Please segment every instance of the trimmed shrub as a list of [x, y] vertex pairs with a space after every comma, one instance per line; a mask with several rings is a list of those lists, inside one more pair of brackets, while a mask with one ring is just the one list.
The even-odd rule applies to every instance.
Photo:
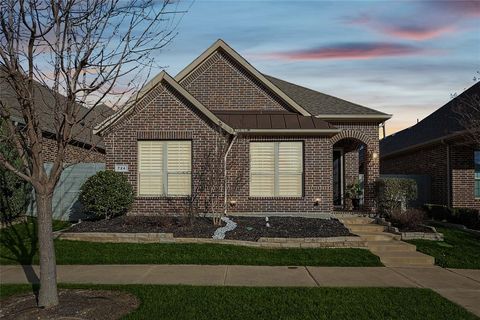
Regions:
[[480, 230], [480, 214], [479, 210], [474, 209], [470, 208], [454, 208], [453, 210], [452, 208], [453, 217], [455, 221], [451, 221], [451, 222], [458, 223], [464, 225], [468, 228]]
[[424, 207], [428, 217], [435, 220], [442, 221], [453, 220], [452, 216], [452, 212], [451, 208], [448, 207], [443, 205], [429, 204], [425, 204]]
[[380, 178], [375, 182], [377, 206], [380, 214], [388, 216], [397, 210], [404, 211], [408, 208], [410, 201], [417, 199], [417, 186], [416, 181], [412, 179], [390, 178]]
[[425, 214], [424, 210], [411, 208], [402, 213], [400, 210], [395, 211], [391, 214], [389, 219], [393, 225], [401, 229], [410, 230], [416, 230], [423, 222], [425, 218]]
[[111, 171], [101, 171], [87, 179], [81, 188], [79, 199], [86, 214], [96, 219], [107, 219], [124, 214], [129, 210], [134, 199], [133, 188], [128, 182], [127, 177], [122, 173]]
[[428, 217], [431, 219], [439, 221], [447, 221], [447, 222], [465, 225], [467, 228], [476, 229], [480, 230], [480, 211], [472, 208], [452, 208], [442, 205], [427, 204], [423, 205]]

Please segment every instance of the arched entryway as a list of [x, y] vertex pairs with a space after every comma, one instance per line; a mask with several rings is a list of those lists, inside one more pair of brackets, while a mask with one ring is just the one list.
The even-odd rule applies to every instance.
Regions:
[[332, 160], [333, 172], [332, 176], [333, 204], [335, 210], [342, 210], [351, 209], [349, 201], [346, 201], [346, 190], [351, 190], [350, 186], [358, 184], [362, 193], [355, 198], [359, 199], [353, 201], [356, 205], [356, 209], [369, 211], [373, 208], [374, 190], [374, 181], [378, 176], [378, 140], [371, 139], [361, 132], [350, 130], [346, 130], [331, 138], [332, 148]]

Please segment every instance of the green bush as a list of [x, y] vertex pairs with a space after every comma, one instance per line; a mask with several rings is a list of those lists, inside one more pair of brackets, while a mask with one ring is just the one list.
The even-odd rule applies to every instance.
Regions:
[[412, 179], [390, 178], [380, 178], [375, 182], [377, 206], [380, 214], [387, 216], [391, 215], [394, 211], [402, 211], [406, 209], [411, 201], [417, 199], [417, 186], [416, 181]]
[[424, 205], [424, 209], [426, 212], [428, 217], [435, 220], [442, 221], [446, 221], [448, 220], [452, 222], [453, 218], [452, 212], [451, 208], [448, 207], [443, 205], [430, 204], [426, 204]]
[[[0, 222], [7, 223], [12, 221], [21, 215], [25, 214], [32, 199], [32, 188], [30, 184], [2, 166], [0, 164]], [[14, 146], [10, 143], [2, 141], [0, 143], [0, 154], [19, 170], [22, 170], [23, 165]], [[5, 127], [3, 120], [0, 120], [0, 136], [6, 137]]]
[[468, 228], [475, 229], [480, 229], [480, 211], [472, 208], [451, 208], [447, 206], [431, 204], [427, 204], [423, 205], [428, 217], [431, 219], [441, 221], [446, 221], [452, 223], [460, 224], [464, 225]]
[[479, 210], [474, 209], [470, 208], [456, 208], [452, 209], [454, 221], [451, 222], [458, 223], [464, 225], [468, 228], [480, 230], [480, 214]]
[[121, 173], [110, 171], [100, 171], [88, 179], [81, 188], [79, 199], [86, 214], [97, 219], [107, 219], [124, 214], [128, 211], [134, 199], [132, 186], [128, 182], [127, 177]]

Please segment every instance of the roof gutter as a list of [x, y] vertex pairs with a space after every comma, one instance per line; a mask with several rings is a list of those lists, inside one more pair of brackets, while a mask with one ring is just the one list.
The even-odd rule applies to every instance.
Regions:
[[240, 134], [255, 134], [288, 135], [296, 134], [301, 135], [307, 134], [308, 135], [316, 134], [320, 135], [331, 134], [335, 134], [340, 133], [343, 129], [235, 129], [236, 132]]
[[428, 141], [417, 144], [410, 146], [382, 155], [381, 154], [381, 158], [385, 158], [388, 157], [402, 153], [415, 149], [435, 144], [439, 143], [443, 143], [443, 141], [455, 138], [469, 132], [466, 131], [468, 130], [463, 130], [445, 136], [440, 138], [428, 140]]
[[320, 114], [322, 115], [317, 115], [314, 117], [324, 120], [372, 120], [385, 121], [391, 118], [393, 116], [390, 114], [370, 115], [352, 114]]

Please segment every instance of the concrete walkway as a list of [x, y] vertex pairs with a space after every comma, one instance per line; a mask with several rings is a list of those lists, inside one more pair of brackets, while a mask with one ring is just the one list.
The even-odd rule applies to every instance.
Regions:
[[[462, 306], [480, 317], [480, 270], [444, 269], [437, 267], [288, 267], [279, 266], [195, 265], [59, 265], [58, 270], [58, 281], [62, 283], [126, 284], [175, 284], [225, 286], [265, 286], [326, 287], [407, 287], [430, 288], [448, 299]], [[29, 283], [38, 281], [38, 266], [0, 266], [0, 283]]]

